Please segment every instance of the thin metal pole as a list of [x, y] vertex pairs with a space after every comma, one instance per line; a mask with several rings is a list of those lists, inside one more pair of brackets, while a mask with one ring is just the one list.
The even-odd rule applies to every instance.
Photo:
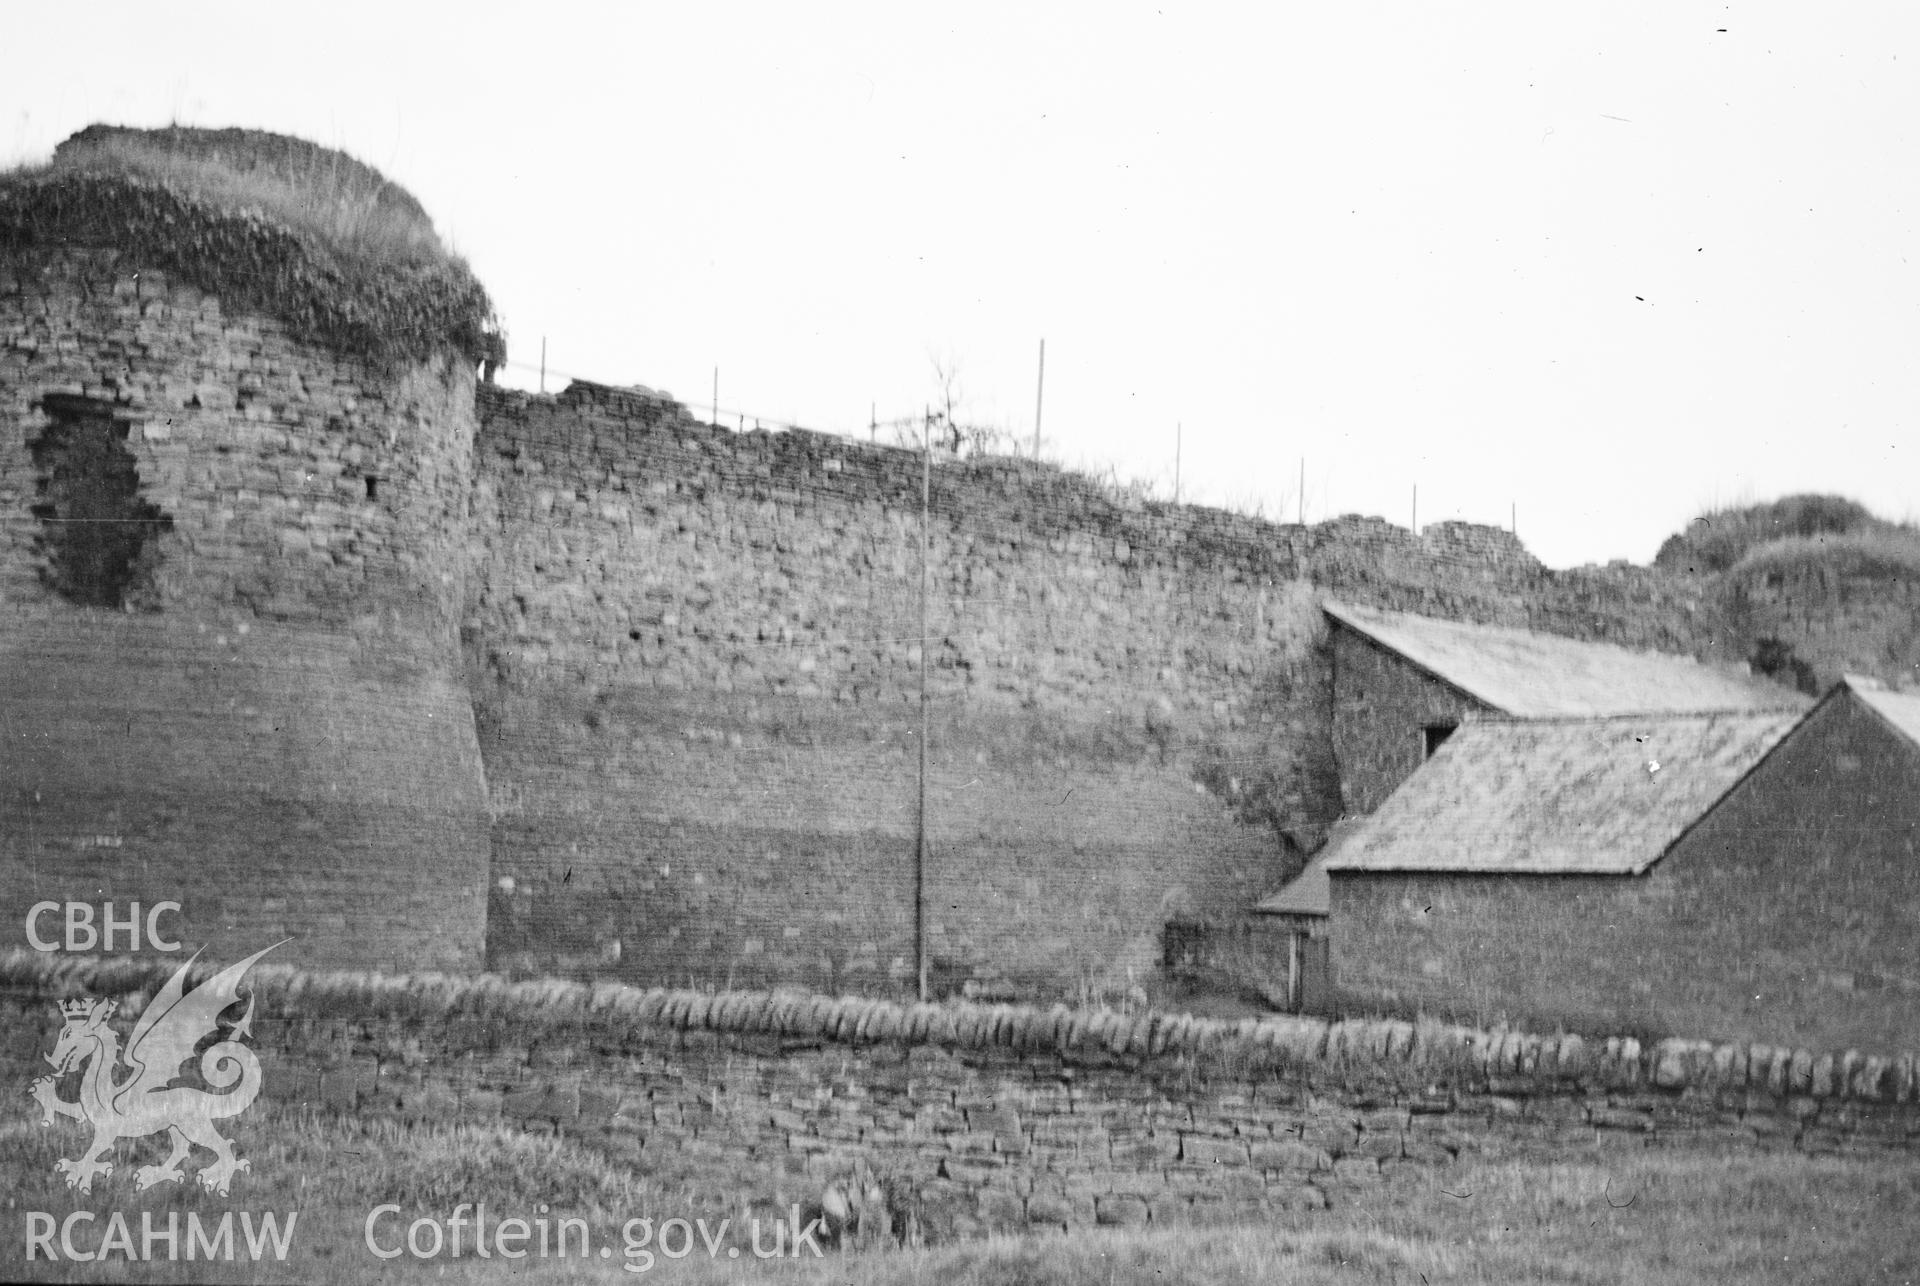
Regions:
[[543, 334], [541, 341], [541, 349], [539, 383], [539, 392], [544, 394], [545, 387], [547, 340]]
[[1043, 337], [1039, 342], [1039, 355], [1034, 436], [1034, 459], [1039, 460], [1041, 444], [1041, 432], [1044, 386], [1045, 341]]
[[930, 440], [931, 416], [923, 407], [923, 478], [921, 523], [919, 629], [920, 637], [920, 689], [919, 776], [914, 881], [915, 923], [914, 927], [918, 998], [923, 1002], [929, 998], [929, 969], [925, 927], [925, 874], [927, 847], [927, 797], [929, 706], [928, 670], [930, 657], [928, 632], [930, 484], [931, 453]]
[[1182, 423], [1176, 422], [1176, 465], [1174, 495], [1174, 502], [1178, 504], [1180, 496], [1181, 468]]

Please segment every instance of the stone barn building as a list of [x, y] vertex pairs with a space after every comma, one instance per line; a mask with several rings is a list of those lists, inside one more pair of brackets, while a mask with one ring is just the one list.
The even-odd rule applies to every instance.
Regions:
[[1792, 1040], [1809, 1013], [1832, 1025], [1825, 1034], [1867, 1047], [1892, 1045], [1899, 1014], [1912, 1015], [1920, 985], [1910, 964], [1920, 916], [1920, 699], [1853, 679], [1836, 686], [1811, 712], [1747, 711], [1467, 722], [1395, 793], [1327, 854], [1336, 976], [1343, 994], [1358, 1002], [1496, 1018]]
[[1805, 708], [1808, 699], [1789, 688], [1676, 655], [1642, 651], [1515, 628], [1467, 623], [1326, 602], [1333, 670], [1332, 740], [1346, 815], [1372, 813], [1465, 721], [1489, 716], [1521, 719]]
[[1295, 878], [1254, 906], [1247, 933], [1267, 944], [1271, 972], [1284, 979], [1294, 1008], [1320, 1008], [1332, 1002], [1327, 963], [1331, 906], [1326, 859], [1463, 725], [1488, 720], [1584, 718], [1637, 711], [1802, 710], [1807, 700], [1788, 689], [1681, 657], [1512, 628], [1453, 621], [1323, 601], [1331, 662], [1332, 746], [1346, 818], [1334, 825], [1327, 844]]

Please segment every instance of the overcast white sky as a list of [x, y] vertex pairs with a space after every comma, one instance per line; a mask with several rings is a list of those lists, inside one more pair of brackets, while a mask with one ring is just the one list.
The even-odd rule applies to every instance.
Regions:
[[1084, 5], [269, 4], [16, 6], [7, 13], [0, 141], [7, 161], [37, 160], [86, 123], [245, 125], [298, 134], [353, 152], [415, 192], [492, 292], [523, 364], [547, 346], [552, 390], [568, 375], [664, 388], [705, 413], [717, 365], [723, 414], [850, 432], [918, 409], [935, 391], [934, 358], [956, 367], [968, 412], [1032, 441], [1038, 341], [1047, 340], [1043, 446], [1055, 457], [1172, 484], [1177, 424], [1184, 496], [1293, 516], [1303, 456], [1308, 520], [1349, 512], [1420, 518], [1507, 522], [1551, 565], [1651, 556], [1662, 538], [1707, 504], [1815, 489], [1849, 494], [1890, 518], [1920, 518], [1920, 243], [1920, 11], [1911, 6], [1783, 3]]

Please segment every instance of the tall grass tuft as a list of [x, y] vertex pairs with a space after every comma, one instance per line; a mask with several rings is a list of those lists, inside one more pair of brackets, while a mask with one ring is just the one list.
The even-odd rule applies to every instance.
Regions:
[[190, 192], [231, 211], [254, 210], [293, 229], [313, 234], [344, 255], [390, 264], [422, 264], [452, 259], [425, 211], [411, 195], [376, 171], [342, 152], [293, 138], [256, 131], [173, 128], [149, 131], [92, 126], [59, 145], [50, 167], [55, 172], [137, 175]]

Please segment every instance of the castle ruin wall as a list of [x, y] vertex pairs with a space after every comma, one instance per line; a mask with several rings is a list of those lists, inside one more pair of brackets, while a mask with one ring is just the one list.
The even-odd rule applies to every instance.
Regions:
[[[251, 944], [291, 935], [301, 964], [479, 964], [489, 840], [483, 774], [456, 639], [465, 587], [464, 522], [471, 482], [472, 372], [455, 362], [385, 369], [292, 340], [279, 322], [240, 312], [107, 249], [12, 251], [0, 266], [0, 731], [0, 920], [21, 925], [35, 902], [182, 904], [168, 931], [185, 942]], [[142, 527], [137, 550], [83, 534], [118, 522]]]
[[[912, 854], [918, 807], [920, 454], [801, 431], [738, 434], [700, 423], [664, 396], [578, 383], [556, 398], [482, 387], [474, 512], [478, 564], [464, 633], [494, 813], [493, 961], [500, 967], [567, 964], [646, 981], [900, 989], [912, 978]], [[1614, 571], [1548, 572], [1504, 530], [1437, 523], [1421, 537], [1374, 518], [1296, 527], [1194, 506], [1119, 503], [1081, 475], [1013, 458], [935, 461], [929, 523], [929, 934], [937, 985], [1001, 986], [1020, 995], [1124, 992], [1152, 971], [1169, 917], [1232, 918], [1298, 869], [1280, 830], [1338, 816], [1327, 642], [1316, 596], [1695, 651], [1713, 634], [1690, 583]]]

